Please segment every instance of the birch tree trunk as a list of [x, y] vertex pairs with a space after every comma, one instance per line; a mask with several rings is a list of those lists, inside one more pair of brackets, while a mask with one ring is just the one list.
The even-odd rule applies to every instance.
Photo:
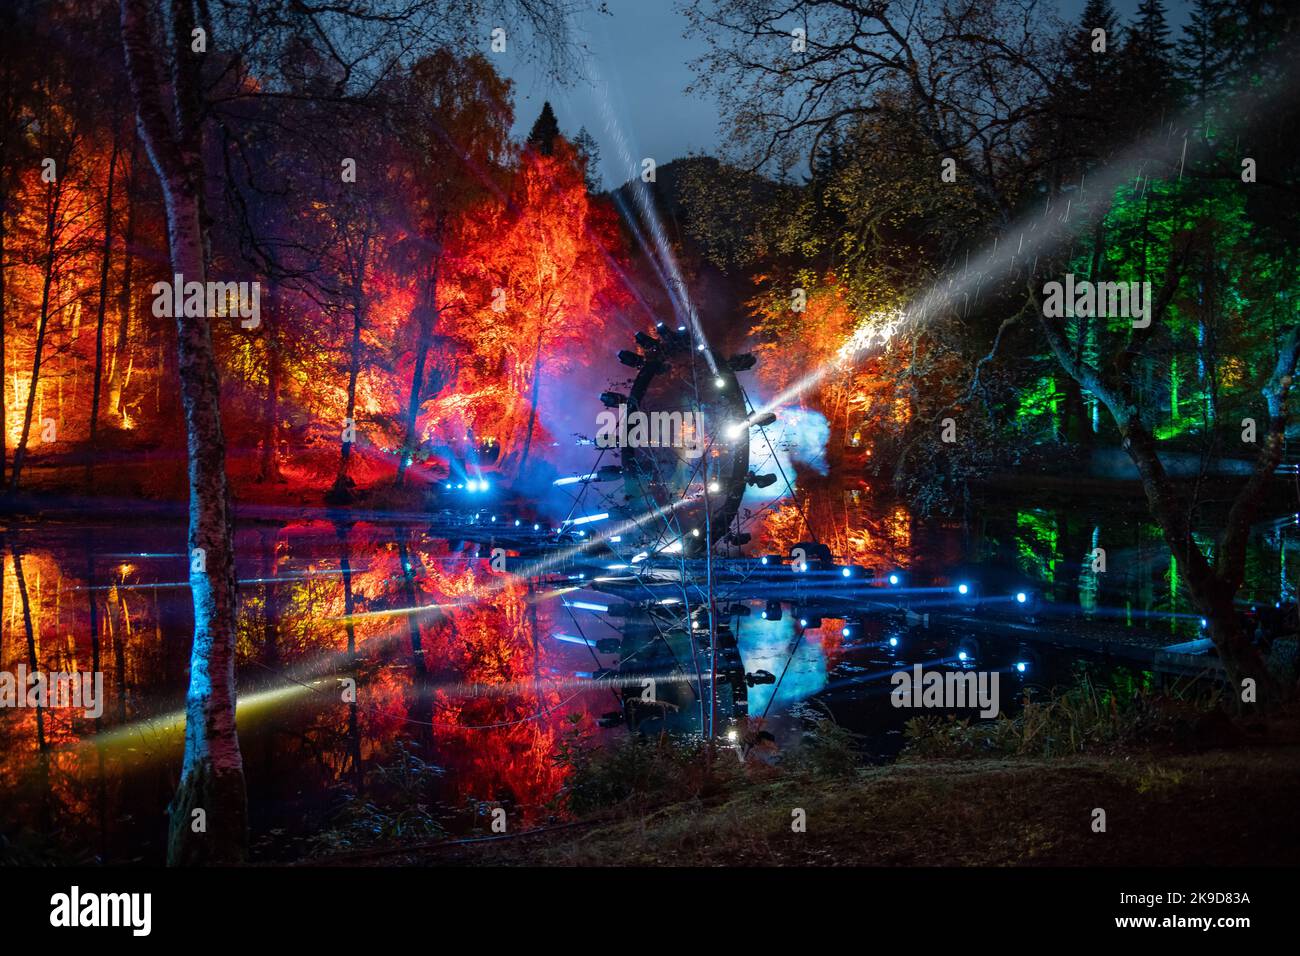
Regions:
[[[236, 587], [231, 518], [219, 400], [219, 380], [208, 318], [177, 317], [179, 378], [186, 431], [190, 493], [188, 542], [194, 630], [186, 704], [185, 748], [180, 782], [170, 807], [168, 862], [174, 865], [243, 860], [247, 844], [247, 798], [236, 726], [235, 653]], [[170, 47], [176, 64], [169, 89], [159, 82], [157, 64], [168, 61], [155, 43], [147, 0], [119, 0], [128, 77], [142, 137], [164, 197], [171, 267], [187, 281], [206, 282], [206, 254], [201, 222], [202, 159], [198, 67], [189, 45], [195, 13], [184, 0], [172, 2]], [[159, 96], [168, 89], [175, 118], [170, 120]]]

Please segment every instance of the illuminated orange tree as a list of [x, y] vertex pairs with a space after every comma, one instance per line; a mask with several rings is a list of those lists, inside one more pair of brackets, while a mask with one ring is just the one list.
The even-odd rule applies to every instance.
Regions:
[[535, 437], [541, 380], [545, 372], [562, 372], [576, 360], [574, 345], [599, 338], [609, 314], [622, 302], [623, 293], [615, 284], [616, 275], [608, 258], [619, 245], [613, 211], [587, 195], [581, 160], [568, 143], [557, 136], [547, 152], [533, 146], [524, 150], [508, 201], [478, 222], [479, 257], [464, 292], [466, 308], [460, 325], [461, 339], [472, 344], [472, 358], [460, 379], [458, 391], [478, 396], [471, 423], [481, 435], [499, 442], [501, 469], [517, 475], [527, 462]]

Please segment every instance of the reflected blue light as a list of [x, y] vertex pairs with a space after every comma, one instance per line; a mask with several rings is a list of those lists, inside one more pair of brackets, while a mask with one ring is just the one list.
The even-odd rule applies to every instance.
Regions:
[[567, 602], [563, 604], [568, 607], [598, 612], [609, 612], [609, 607], [605, 605], [589, 602], [579, 601]]

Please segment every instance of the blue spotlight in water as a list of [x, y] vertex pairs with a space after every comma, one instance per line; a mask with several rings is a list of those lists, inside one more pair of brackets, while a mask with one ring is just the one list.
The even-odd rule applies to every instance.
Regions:
[[959, 584], [957, 589], [959, 594], [963, 595], [967, 594], [969, 590], [969, 586], [965, 583]]
[[968, 654], [964, 649], [958, 652], [957, 656], [960, 661], [964, 662], [968, 660]]
[[889, 584], [895, 586], [899, 584], [899, 576], [896, 574], [890, 574], [888, 578]]
[[899, 642], [898, 637], [890, 637], [888, 642], [890, 647], [897, 647]]
[[841, 633], [843, 637], [847, 638], [852, 636], [852, 630], [850, 626], [846, 625], [842, 629]]
[[1015, 669], [1020, 673], [1025, 673], [1028, 666], [1026, 662], [1020, 661], [1015, 664]]
[[841, 573], [844, 578], [849, 578], [852, 574], [852, 570], [848, 567], [841, 568]]
[[1016, 593], [1015, 598], [1018, 603], [1022, 604], [1026, 603], [1027, 599], [1027, 594], [1022, 591]]

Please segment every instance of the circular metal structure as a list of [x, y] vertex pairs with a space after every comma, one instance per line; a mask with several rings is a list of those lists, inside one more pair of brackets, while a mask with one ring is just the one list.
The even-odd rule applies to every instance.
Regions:
[[644, 535], [644, 549], [650, 554], [698, 555], [729, 532], [744, 493], [749, 461], [749, 427], [743, 427], [737, 435], [728, 432], [746, 420], [744, 397], [731, 362], [692, 346], [689, 334], [683, 329], [672, 331], [660, 326], [658, 339], [641, 333], [637, 337], [646, 354], [627, 396], [627, 416], [648, 425], [648, 437], [662, 439], [665, 434], [677, 434], [680, 440], [661, 441], [626, 441], [621, 447], [624, 488], [629, 516], [637, 518]]

